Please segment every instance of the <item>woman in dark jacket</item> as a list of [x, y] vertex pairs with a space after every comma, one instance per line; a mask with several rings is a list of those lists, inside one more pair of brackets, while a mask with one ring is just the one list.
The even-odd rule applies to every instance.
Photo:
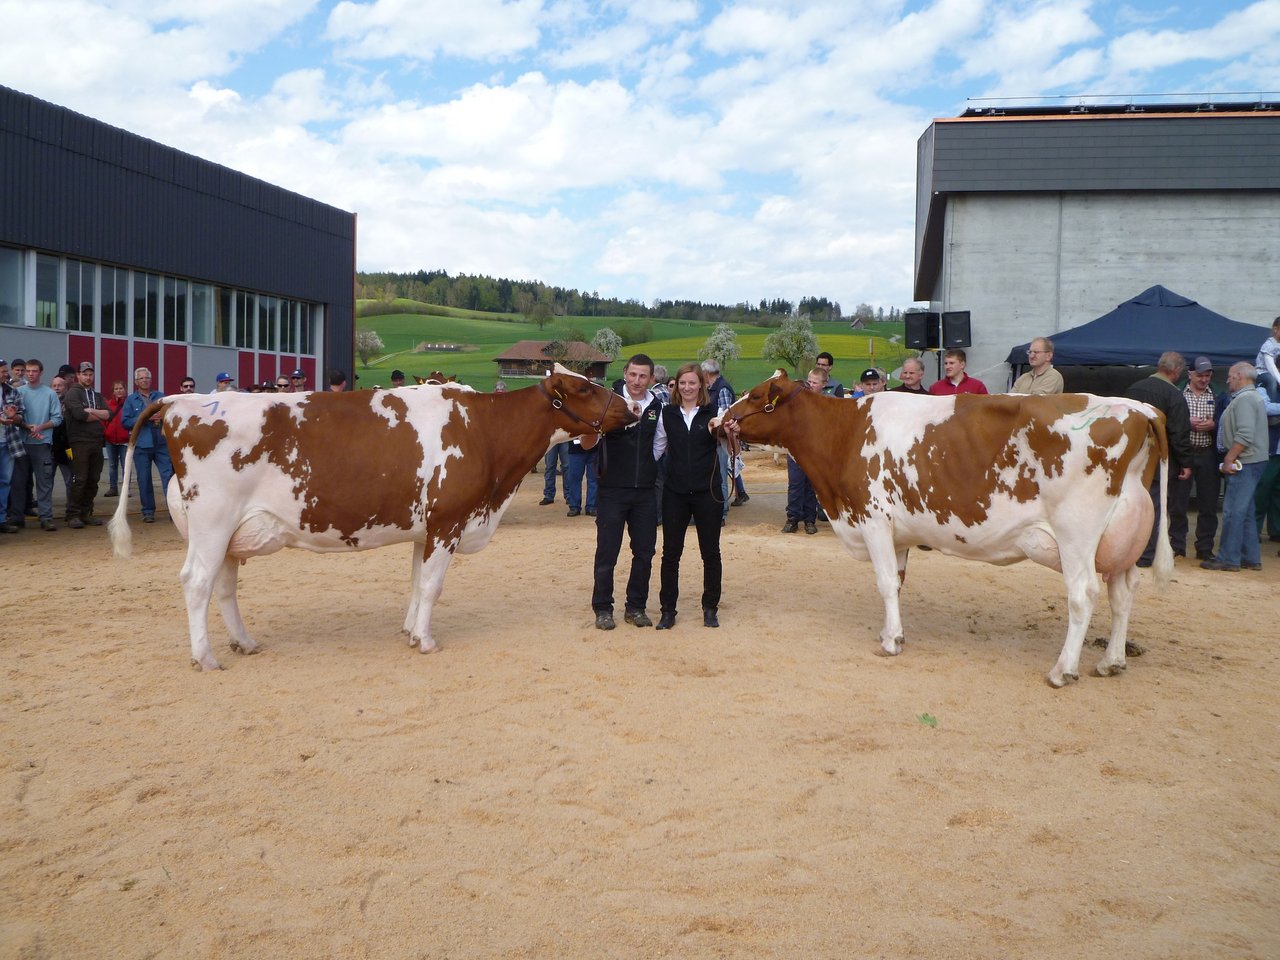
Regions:
[[668, 405], [664, 405], [654, 444], [655, 459], [667, 454], [662, 504], [663, 541], [660, 594], [661, 616], [656, 629], [671, 629], [676, 619], [679, 588], [679, 567], [691, 516], [696, 530], [703, 566], [703, 626], [718, 627], [717, 610], [721, 593], [722, 570], [720, 545], [723, 505], [716, 497], [721, 488], [716, 439], [708, 426], [718, 412], [710, 400], [697, 364], [684, 364], [676, 375], [676, 391]]

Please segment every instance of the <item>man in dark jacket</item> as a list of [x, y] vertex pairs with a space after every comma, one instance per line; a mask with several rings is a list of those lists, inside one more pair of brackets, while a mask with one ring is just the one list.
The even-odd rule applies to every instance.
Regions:
[[112, 414], [103, 395], [94, 389], [94, 365], [85, 360], [79, 364], [76, 385], [68, 385], [63, 400], [68, 442], [71, 451], [72, 483], [67, 510], [68, 526], [77, 529], [90, 525], [100, 526], [103, 522], [94, 516], [94, 502], [104, 462], [105, 424]]
[[655, 364], [646, 354], [635, 354], [627, 362], [619, 392], [640, 416], [639, 422], [607, 434], [602, 438], [601, 469], [597, 490], [597, 545], [594, 564], [594, 584], [592, 603], [597, 629], [613, 630], [614, 572], [620, 551], [625, 525], [630, 537], [632, 563], [626, 590], [625, 621], [641, 628], [653, 625], [645, 611], [656, 544], [657, 504], [654, 492], [658, 468], [652, 451], [662, 402], [649, 391]]
[[[1126, 397], [1148, 403], [1166, 415], [1166, 430], [1170, 454], [1170, 471], [1177, 480], [1185, 481], [1191, 478], [1193, 458], [1190, 443], [1191, 424], [1188, 407], [1182, 392], [1176, 385], [1186, 366], [1185, 359], [1178, 352], [1168, 351], [1160, 356], [1155, 374], [1132, 385], [1125, 393]], [[1160, 511], [1159, 483], [1160, 478], [1158, 470], [1151, 489], [1155, 512], [1155, 520], [1149, 541], [1137, 564], [1141, 567], [1152, 567], [1159, 527], [1165, 520]]]

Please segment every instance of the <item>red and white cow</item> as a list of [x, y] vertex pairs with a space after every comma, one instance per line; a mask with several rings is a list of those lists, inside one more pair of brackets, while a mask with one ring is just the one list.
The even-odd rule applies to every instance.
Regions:
[[[431, 615], [454, 551], [473, 553], [487, 545], [520, 484], [550, 445], [578, 435], [592, 438], [636, 420], [619, 395], [560, 366], [535, 386], [502, 394], [483, 394], [453, 384], [346, 393], [173, 395], [157, 402], [139, 417], [139, 426], [158, 411], [175, 469], [167, 499], [173, 522], [189, 544], [182, 572], [194, 666], [217, 670], [208, 635], [208, 605], [215, 591], [235, 651], [253, 654], [259, 647], [244, 628], [236, 598], [239, 561], [291, 546], [321, 552], [364, 550], [410, 540], [423, 546], [415, 552], [413, 594], [404, 628], [423, 653], [436, 648], [430, 630]], [[132, 548], [127, 518], [128, 486], [137, 428], [126, 456], [124, 488], [109, 528], [116, 555], [127, 556]]]
[[[1003, 565], [1029, 559], [1062, 572], [1067, 587], [1069, 622], [1065, 644], [1047, 679], [1055, 688], [1077, 677], [1084, 638], [1100, 592], [1099, 573], [1107, 581], [1113, 629], [1097, 673], [1104, 676], [1125, 669], [1125, 638], [1139, 572], [1134, 567], [1151, 533], [1154, 515], [1149, 489], [1158, 463], [1163, 491], [1167, 480], [1168, 456], [1163, 415], [1141, 401], [1088, 395], [924, 397], [902, 393], [883, 393], [852, 401], [819, 395], [780, 372], [739, 399], [723, 416], [730, 437], [786, 448], [809, 478], [835, 532], [854, 558], [871, 560], [886, 612], [880, 643], [886, 655], [899, 654], [903, 637], [898, 596], [910, 546], [927, 545], [947, 554]], [[1174, 564], [1166, 527], [1162, 523], [1154, 569], [1160, 583], [1167, 580]]]

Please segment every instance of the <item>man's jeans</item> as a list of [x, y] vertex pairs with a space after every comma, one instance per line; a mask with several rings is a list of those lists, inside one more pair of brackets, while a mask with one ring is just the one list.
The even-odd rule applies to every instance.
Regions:
[[27, 477], [34, 477], [38, 515], [40, 520], [52, 522], [53, 453], [49, 443], [26, 443], [25, 447], [27, 456], [15, 459], [9, 502], [9, 517], [11, 522], [22, 526], [24, 519]]
[[1228, 475], [1226, 489], [1223, 500], [1221, 536], [1217, 558], [1219, 562], [1227, 566], [1238, 567], [1243, 563], [1256, 564], [1261, 563], [1259, 534], [1255, 518], [1254, 494], [1266, 467], [1266, 461], [1244, 465], [1242, 470]]
[[154, 463], [159, 472], [162, 490], [162, 494], [167, 494], [167, 486], [173, 474], [173, 469], [167, 446], [162, 444], [152, 448], [134, 447], [134, 462], [138, 485], [142, 516], [155, 516], [155, 496], [153, 487], [151, 467]]

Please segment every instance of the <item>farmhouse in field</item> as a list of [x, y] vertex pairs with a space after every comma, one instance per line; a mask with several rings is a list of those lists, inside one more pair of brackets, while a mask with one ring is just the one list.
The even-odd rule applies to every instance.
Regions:
[[588, 344], [580, 341], [566, 341], [558, 340], [546, 341], [522, 340], [509, 347], [494, 360], [499, 366], [498, 378], [505, 379], [527, 377], [541, 378], [549, 374], [555, 363], [560, 363], [593, 379], [604, 379], [610, 359]]

